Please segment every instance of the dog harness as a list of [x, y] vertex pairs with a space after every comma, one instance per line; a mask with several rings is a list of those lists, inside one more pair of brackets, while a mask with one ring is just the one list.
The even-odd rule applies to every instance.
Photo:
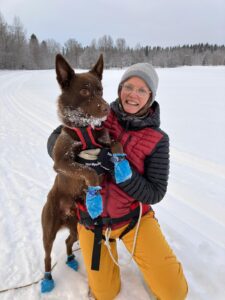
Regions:
[[98, 131], [104, 130], [103, 129], [103, 127], [95, 127], [94, 129], [90, 126], [86, 127], [84, 127], [76, 128], [77, 127], [71, 128], [71, 129], [76, 132], [82, 144], [82, 150], [100, 148], [102, 148], [102, 146], [95, 141], [93, 134], [93, 130]]
[[99, 155], [100, 149], [98, 148], [102, 148], [102, 145], [98, 144], [95, 139], [93, 134], [93, 130], [95, 131], [99, 131], [103, 130], [103, 127], [95, 127], [94, 129], [90, 126], [86, 127], [74, 128], [70, 128], [76, 133], [80, 140], [82, 144], [82, 152], [77, 156], [76, 161], [77, 162], [85, 165], [89, 167], [93, 167], [97, 173], [99, 175], [103, 173], [103, 168], [102, 170], [101, 163], [98, 161], [97, 156]]

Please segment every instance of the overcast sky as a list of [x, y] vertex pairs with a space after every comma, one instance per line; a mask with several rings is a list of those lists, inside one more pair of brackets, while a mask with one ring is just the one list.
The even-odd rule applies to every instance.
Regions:
[[18, 16], [27, 32], [27, 38], [34, 32], [40, 41], [45, 39], [52, 38], [59, 42], [63, 45], [66, 40], [70, 38], [74, 38], [84, 46], [90, 44], [92, 39], [101, 37], [106, 34], [111, 36], [115, 40], [120, 37], [125, 38], [128, 46], [135, 46], [138, 42], [142, 45], [158, 46], [170, 46], [182, 44], [204, 43], [219, 44], [225, 44], [225, 0], [134, 0], [36, 0], [0, 0], [0, 11], [7, 23], [12, 24], [14, 16]]

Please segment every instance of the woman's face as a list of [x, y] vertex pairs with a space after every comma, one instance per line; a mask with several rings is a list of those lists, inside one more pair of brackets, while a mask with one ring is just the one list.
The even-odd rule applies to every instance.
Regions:
[[146, 83], [141, 78], [137, 77], [131, 77], [126, 81], [122, 84], [122, 88], [120, 94], [120, 98], [124, 111], [130, 114], [134, 114], [144, 107], [148, 100], [151, 94], [151, 92], [148, 87]]

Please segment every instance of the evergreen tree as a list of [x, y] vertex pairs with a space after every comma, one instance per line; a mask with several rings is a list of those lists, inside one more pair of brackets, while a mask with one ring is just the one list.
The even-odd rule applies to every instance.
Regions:
[[37, 38], [35, 34], [32, 34], [29, 41], [29, 45], [30, 53], [34, 69], [39, 69], [41, 66], [41, 52], [38, 39]]

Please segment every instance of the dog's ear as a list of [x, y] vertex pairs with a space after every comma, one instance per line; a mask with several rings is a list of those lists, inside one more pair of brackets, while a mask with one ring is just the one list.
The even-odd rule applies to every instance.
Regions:
[[103, 56], [102, 53], [99, 57], [98, 61], [97, 62], [94, 67], [90, 70], [90, 72], [95, 74], [100, 80], [102, 80], [102, 76], [104, 64], [103, 60]]
[[62, 89], [69, 87], [71, 80], [75, 74], [74, 70], [72, 69], [68, 63], [61, 54], [57, 54], [56, 56], [55, 65], [57, 77], [57, 80]]

